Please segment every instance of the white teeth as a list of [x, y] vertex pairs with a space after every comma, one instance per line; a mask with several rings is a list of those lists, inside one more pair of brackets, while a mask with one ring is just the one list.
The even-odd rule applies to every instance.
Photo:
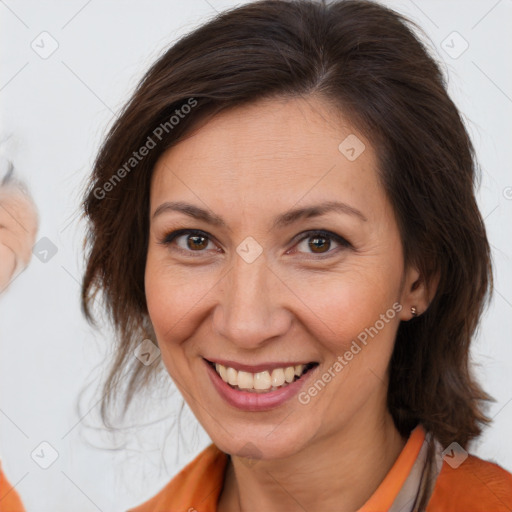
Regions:
[[295, 368], [292, 366], [288, 367], [286, 367], [284, 371], [285, 380], [287, 383], [291, 383], [294, 379], [295, 375]]
[[219, 374], [224, 382], [228, 382], [227, 375], [227, 368], [217, 363], [216, 365], [216, 369]]
[[303, 364], [281, 368], [277, 368], [271, 371], [266, 370], [258, 373], [252, 373], [244, 371], [238, 371], [230, 367], [226, 367], [222, 364], [216, 363], [215, 368], [217, 372], [223, 380], [232, 386], [244, 390], [264, 392], [269, 390], [273, 391], [281, 386], [285, 386], [294, 381], [295, 377], [299, 377], [303, 374], [305, 367]]
[[227, 370], [227, 374], [228, 382], [230, 385], [234, 386], [238, 385], [238, 372], [234, 369], [228, 366]]
[[254, 387], [253, 385], [254, 381], [253, 374], [251, 373], [246, 372], [242, 371], [238, 371], [238, 387], [242, 389], [250, 389]]
[[270, 374], [268, 371], [265, 371], [254, 374], [254, 389], [259, 390], [265, 390], [270, 389], [271, 385], [271, 379]]
[[272, 386], [277, 387], [282, 386], [285, 382], [284, 370], [281, 368], [277, 368], [272, 371], [271, 381], [272, 385]]

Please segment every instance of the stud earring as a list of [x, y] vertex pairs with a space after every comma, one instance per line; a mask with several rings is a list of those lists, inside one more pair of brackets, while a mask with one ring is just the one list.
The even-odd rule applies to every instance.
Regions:
[[413, 317], [416, 317], [417, 315], [417, 310], [415, 306], [412, 306], [411, 309], [411, 313]]

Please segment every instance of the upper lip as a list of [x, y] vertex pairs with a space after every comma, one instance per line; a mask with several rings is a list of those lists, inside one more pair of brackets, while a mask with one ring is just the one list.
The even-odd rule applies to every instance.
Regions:
[[254, 365], [254, 364], [249, 365], [230, 360], [221, 359], [217, 358], [213, 359], [209, 359], [205, 358], [206, 361], [214, 364], [218, 363], [226, 367], [230, 367], [238, 371], [245, 371], [251, 373], [256, 373], [261, 372], [267, 370], [272, 370], [276, 368], [285, 368], [290, 366], [305, 365], [316, 362], [310, 360], [308, 361], [284, 362], [267, 362], [259, 364]]

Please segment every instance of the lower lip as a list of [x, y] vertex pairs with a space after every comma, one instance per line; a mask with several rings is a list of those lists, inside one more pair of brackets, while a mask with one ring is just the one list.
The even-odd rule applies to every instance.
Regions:
[[278, 407], [294, 396], [298, 394], [300, 390], [319, 366], [316, 366], [310, 370], [299, 379], [275, 391], [263, 392], [257, 392], [238, 391], [222, 380], [220, 376], [210, 364], [205, 361], [208, 373], [214, 386], [222, 398], [232, 406], [245, 411], [253, 412], [270, 410]]

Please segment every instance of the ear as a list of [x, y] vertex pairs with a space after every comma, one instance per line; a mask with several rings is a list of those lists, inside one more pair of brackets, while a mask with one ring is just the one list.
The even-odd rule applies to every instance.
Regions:
[[439, 282], [440, 276], [439, 271], [431, 276], [428, 283], [425, 278], [415, 266], [409, 266], [405, 273], [400, 303], [403, 307], [400, 314], [400, 320], [408, 321], [414, 318], [411, 308], [416, 308], [416, 316], [422, 315], [428, 308], [436, 292]]

